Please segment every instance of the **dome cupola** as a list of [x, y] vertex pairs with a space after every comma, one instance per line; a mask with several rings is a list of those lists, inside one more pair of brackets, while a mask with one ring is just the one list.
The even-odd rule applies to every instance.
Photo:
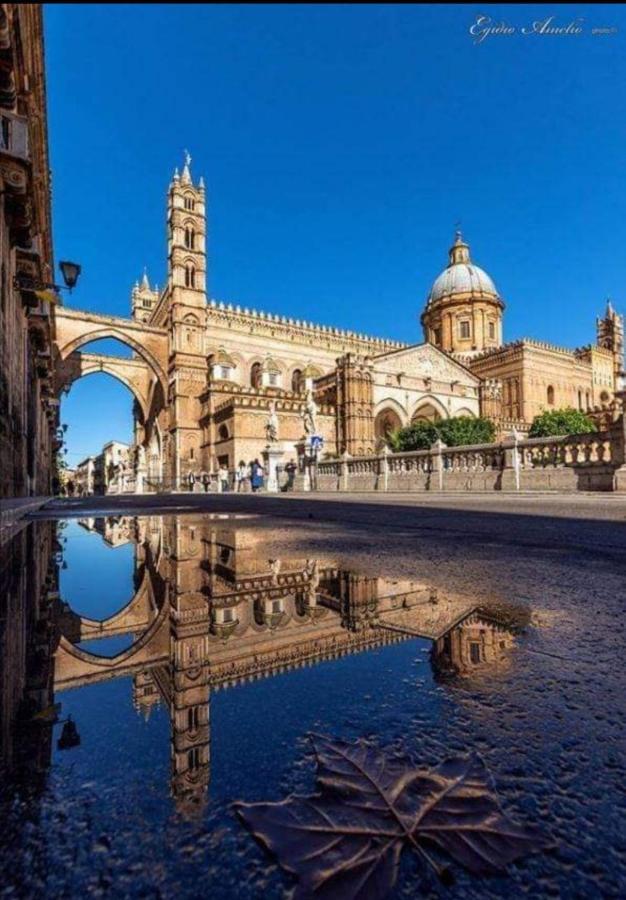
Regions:
[[502, 313], [504, 305], [490, 276], [471, 260], [469, 245], [463, 239], [461, 232], [457, 230], [454, 242], [449, 251], [449, 264], [433, 282], [421, 320], [426, 340], [446, 351], [469, 357], [492, 347], [500, 346], [502, 342]]

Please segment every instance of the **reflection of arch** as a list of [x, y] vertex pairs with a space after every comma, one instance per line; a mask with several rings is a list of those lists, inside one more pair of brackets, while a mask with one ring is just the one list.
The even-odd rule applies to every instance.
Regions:
[[107, 338], [115, 339], [134, 350], [152, 370], [161, 383], [165, 393], [167, 384], [165, 375], [158, 361], [148, 349], [132, 337], [116, 328], [104, 326], [79, 336], [60, 347], [58, 351], [61, 360], [66, 360], [69, 355], [84, 345], [96, 341]]
[[447, 411], [441, 402], [436, 397], [427, 397], [418, 401], [411, 416], [411, 422], [420, 421], [435, 421], [439, 419], [448, 417]]
[[101, 656], [75, 646], [65, 635], [61, 635], [55, 655], [55, 688], [60, 689], [129, 673], [143, 668], [157, 661], [162, 657], [167, 659], [169, 644], [169, 605], [165, 602], [149, 626], [131, 646], [114, 656]]
[[134, 595], [126, 605], [110, 616], [102, 620], [96, 620], [78, 614], [69, 609], [63, 613], [59, 622], [61, 633], [72, 643], [79, 643], [86, 640], [109, 637], [147, 629], [157, 614], [155, 601], [151, 589], [151, 584], [148, 570], [144, 567], [140, 584]]

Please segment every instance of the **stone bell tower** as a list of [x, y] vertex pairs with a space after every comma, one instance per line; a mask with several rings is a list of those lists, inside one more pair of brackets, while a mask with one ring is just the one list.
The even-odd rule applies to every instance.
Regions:
[[186, 153], [182, 175], [175, 171], [168, 193], [167, 218], [168, 246], [168, 322], [169, 338], [168, 393], [169, 421], [167, 459], [170, 477], [174, 479], [185, 479], [190, 472], [198, 473], [202, 468], [200, 459], [201, 431], [199, 424], [201, 411], [199, 398], [206, 384], [206, 360], [205, 339], [206, 317], [206, 227], [205, 190], [202, 178], [194, 185], [190, 171], [191, 157]]
[[624, 317], [615, 311], [609, 298], [604, 317], [598, 317], [596, 321], [597, 331], [597, 341], [598, 345], [612, 352], [614, 361], [614, 381], [613, 390], [621, 390], [624, 373]]

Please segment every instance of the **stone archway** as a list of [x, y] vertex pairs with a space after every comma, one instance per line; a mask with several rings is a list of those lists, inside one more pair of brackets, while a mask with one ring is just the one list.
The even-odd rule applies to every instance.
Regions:
[[127, 387], [139, 404], [144, 421], [148, 418], [152, 393], [155, 379], [151, 370], [142, 360], [130, 359], [102, 354], [85, 353], [76, 351], [57, 364], [57, 394], [67, 390], [78, 380], [93, 374], [108, 374]]
[[402, 427], [402, 422], [400, 416], [396, 410], [390, 407], [385, 407], [378, 412], [374, 421], [374, 432], [377, 440], [387, 441], [391, 433], [398, 430]]
[[425, 401], [420, 401], [413, 412], [411, 419], [411, 423], [422, 421], [425, 422], [435, 422], [443, 418], [448, 418], [445, 408], [433, 398]]
[[151, 327], [139, 322], [110, 316], [104, 316], [61, 307], [56, 313], [55, 319], [56, 327], [55, 343], [57, 352], [57, 370], [61, 369], [63, 363], [84, 345], [106, 338], [112, 338], [131, 348], [161, 384], [164, 396], [167, 396], [167, 381], [165, 373], [167, 364], [168, 344], [167, 332], [163, 329]]

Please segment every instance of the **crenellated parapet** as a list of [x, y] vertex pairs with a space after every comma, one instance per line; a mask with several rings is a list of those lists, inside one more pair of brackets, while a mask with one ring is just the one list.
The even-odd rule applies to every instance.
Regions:
[[299, 338], [323, 349], [330, 349], [336, 352], [344, 352], [351, 349], [361, 353], [376, 354], [409, 346], [405, 343], [367, 335], [357, 332], [256, 310], [230, 303], [224, 303], [213, 299], [208, 302], [207, 317], [209, 328], [212, 322], [226, 323], [231, 327], [270, 337], [278, 337], [289, 340]]

